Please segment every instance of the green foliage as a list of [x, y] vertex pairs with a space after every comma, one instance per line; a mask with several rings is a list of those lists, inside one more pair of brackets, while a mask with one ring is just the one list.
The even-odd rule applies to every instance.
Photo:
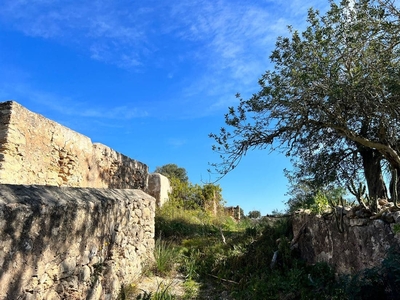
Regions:
[[152, 294], [151, 299], [152, 300], [174, 300], [178, 298], [174, 295], [169, 292], [171, 291], [169, 291], [172, 284], [172, 282], [168, 284], [164, 284], [163, 282], [160, 282], [157, 288], [157, 291]]
[[[290, 199], [287, 203], [289, 206], [289, 211], [292, 212], [301, 208], [304, 209], [309, 209], [313, 212], [319, 214], [330, 211], [334, 207], [340, 205], [351, 205], [350, 203], [343, 199], [343, 197], [345, 194], [345, 189], [341, 187], [329, 187], [315, 191], [307, 190], [305, 198], [295, 198]], [[299, 193], [298, 192], [297, 197], [298, 197]]]
[[252, 211], [251, 210], [248, 214], [248, 217], [251, 218], [256, 219], [261, 217], [261, 212], [256, 210]]
[[314, 188], [307, 182], [303, 181], [299, 182], [294, 180], [287, 172], [286, 175], [288, 177], [290, 184], [288, 193], [286, 195], [290, 197], [286, 203], [289, 212], [293, 212], [299, 209], [305, 209], [309, 207], [313, 203], [316, 192]]
[[213, 218], [212, 214], [201, 209], [185, 209], [179, 204], [182, 202], [176, 202], [175, 200], [171, 200], [164, 204], [162, 208], [157, 208], [156, 212], [155, 223], [156, 235], [165, 238], [171, 238], [182, 239], [188, 236], [206, 236], [211, 233], [216, 231], [215, 223], [220, 220]]
[[400, 89], [399, 12], [393, 1], [361, 0], [357, 1], [330, 1], [330, 9], [323, 15], [311, 8], [308, 14], [308, 26], [302, 33], [290, 27], [288, 36], [278, 38], [271, 58], [273, 69], [266, 71], [259, 80], [260, 90], [248, 99], [243, 99], [238, 93], [239, 103], [237, 107], [229, 107], [225, 119], [226, 126], [217, 134], [209, 134], [215, 141], [213, 148], [221, 157], [221, 162], [212, 165], [222, 176], [234, 169], [244, 155], [252, 149], [276, 149], [293, 158], [298, 170], [295, 176], [313, 181], [318, 189], [329, 184], [347, 183], [349, 179], [359, 177], [360, 170], [364, 172], [372, 198], [384, 197], [385, 192], [381, 166], [384, 161], [399, 170], [400, 136], [400, 110], [397, 109]]
[[318, 191], [314, 198], [312, 203], [309, 207], [310, 210], [319, 214], [320, 214], [330, 209], [329, 203], [326, 195], [319, 191]]
[[193, 280], [189, 279], [187, 280], [186, 280], [184, 284], [185, 294], [183, 298], [186, 299], [196, 299], [199, 292], [200, 286], [200, 284]]
[[400, 233], [400, 224], [399, 223], [395, 223], [394, 225], [393, 223], [393, 232], [396, 234]]
[[210, 183], [205, 185], [201, 186], [197, 184], [193, 184], [187, 181], [182, 181], [177, 178], [172, 177], [170, 181], [171, 183], [172, 191], [169, 196], [170, 200], [171, 200], [179, 206], [189, 210], [203, 209], [204, 210], [213, 211], [215, 206], [217, 210], [221, 208], [223, 204], [222, 194], [222, 190], [219, 185], [215, 185]]
[[175, 178], [182, 182], [188, 182], [188, 178], [186, 169], [179, 167], [175, 164], [167, 164], [161, 167], [156, 167], [155, 171], [153, 172], [158, 173], [159, 173], [167, 177], [171, 180], [173, 178]]

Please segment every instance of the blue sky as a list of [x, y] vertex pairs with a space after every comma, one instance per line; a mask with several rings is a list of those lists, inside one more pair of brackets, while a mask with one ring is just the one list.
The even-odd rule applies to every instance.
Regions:
[[[228, 106], [238, 105], [235, 95], [239, 91], [245, 98], [258, 90], [257, 82], [264, 71], [270, 68], [269, 56], [279, 35], [288, 35], [286, 26], [291, 25], [297, 29], [304, 30], [307, 11], [310, 6], [325, 11], [329, 1], [231, 0], [155, 1], [101, 0], [85, 1], [69, 0], [1, 0], [0, 5], [0, 101], [15, 100], [27, 108], [89, 137], [149, 166], [150, 171], [169, 162], [186, 169], [192, 184], [213, 181], [218, 177], [208, 174], [209, 162], [218, 162], [218, 155], [210, 150], [214, 141], [207, 137], [210, 132], [218, 132], [223, 123]], [[254, 151], [245, 156], [239, 166], [219, 182], [228, 205], [240, 205], [245, 211], [258, 210], [264, 215], [275, 209], [284, 209], [287, 181], [283, 174], [283, 168], [290, 168], [290, 163], [284, 155], [265, 151]]]

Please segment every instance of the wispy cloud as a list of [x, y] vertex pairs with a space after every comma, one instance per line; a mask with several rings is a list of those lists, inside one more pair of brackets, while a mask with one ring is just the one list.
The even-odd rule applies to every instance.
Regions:
[[[269, 56], [277, 36], [287, 34], [286, 25], [293, 25], [297, 28], [304, 26], [307, 9], [311, 6], [323, 8], [329, 4], [314, 0], [294, 0], [289, 2], [281, 0], [257, 0], [253, 1], [221, 0], [163, 1], [150, 0], [143, 2], [103, 0], [90, 1], [34, 0], [3, 0], [0, 4], [0, 24], [22, 32], [27, 35], [54, 40], [83, 52], [92, 59], [125, 69], [140, 71], [149, 67], [168, 68], [167, 73], [169, 78], [175, 77], [181, 65], [188, 64], [199, 71], [188, 81], [181, 82], [183, 92], [180, 96], [184, 102], [190, 99], [198, 105], [207, 106], [207, 110], [193, 109], [203, 113], [235, 102], [234, 94], [239, 91], [245, 94], [254, 92], [257, 80], [269, 66]], [[118, 114], [111, 110], [98, 108], [80, 109], [76, 112], [90, 116], [101, 116], [113, 118]], [[125, 117], [141, 115], [139, 111], [125, 112]], [[202, 97], [202, 102], [197, 101]], [[68, 112], [71, 108], [63, 111]]]
[[8, 84], [0, 83], [0, 99], [5, 100], [12, 100], [35, 103], [46, 109], [49, 109], [60, 114], [69, 116], [91, 118], [118, 120], [130, 120], [136, 118], [141, 118], [149, 116], [149, 114], [146, 110], [125, 105], [117, 106], [113, 106], [110, 102], [110, 107], [98, 106], [82, 101], [79, 97], [67, 96], [44, 91], [37, 90], [26, 84]]
[[34, 1], [20, 0], [4, 0], [0, 5], [0, 22], [28, 35], [56, 40], [85, 47], [91, 57], [124, 67], [136, 67], [145, 61], [147, 55], [159, 50], [162, 45], [157, 42], [157, 36], [171, 35], [180, 40], [185, 40], [196, 44], [196, 53], [188, 53], [200, 59], [207, 60], [217, 68], [226, 68], [241, 70], [232, 73], [234, 77], [245, 78], [250, 72], [241, 66], [251, 61], [259, 60], [261, 55], [255, 55], [278, 35], [282, 33], [290, 18], [306, 11], [305, 5], [311, 6], [313, 1], [296, 0], [288, 3], [280, 0], [272, 1], [256, 1], [249, 2], [226, 0], [199, 0], [161, 3], [150, 0], [143, 3], [134, 3], [124, 0], [118, 2], [110, 0], [84, 1], [38, 0]]
[[[296, 28], [302, 29], [305, 25], [307, 9], [313, 4], [322, 5], [317, 2], [294, 1], [289, 3], [282, 1], [267, 1], [268, 5], [260, 1], [245, 2], [241, 1], [226, 1], [222, 0], [216, 1], [201, 0], [190, 2], [190, 6], [187, 2], [172, 8], [171, 13], [175, 20], [179, 20], [169, 30], [181, 38], [196, 43], [196, 49], [191, 54], [205, 70], [199, 74], [197, 80], [188, 84], [184, 91], [186, 97], [190, 98], [196, 95], [203, 95], [203, 99], [210, 98], [214, 100], [211, 104], [205, 105], [206, 109], [200, 110], [204, 113], [223, 108], [236, 102], [234, 94], [240, 92], [245, 95], [253, 93], [257, 86], [257, 80], [269, 66], [270, 61], [269, 57], [278, 36], [288, 34], [287, 26], [292, 25]], [[190, 12], [195, 10], [195, 14]]]
[[143, 55], [152, 47], [147, 41], [145, 32], [146, 16], [151, 10], [142, 9], [131, 4], [127, 10], [128, 1], [119, 1], [117, 7], [116, 2], [108, 0], [88, 1], [41, 1], [5, 0], [0, 3], [0, 22], [27, 35], [37, 37], [56, 40], [64, 44], [68, 44], [80, 49], [85, 49], [92, 58], [114, 64], [126, 68], [131, 68], [140, 65], [138, 56]]

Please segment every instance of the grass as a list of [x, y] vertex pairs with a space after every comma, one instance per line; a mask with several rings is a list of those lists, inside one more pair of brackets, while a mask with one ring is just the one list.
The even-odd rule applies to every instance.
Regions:
[[170, 275], [175, 269], [175, 265], [179, 257], [179, 254], [174, 246], [171, 242], [163, 240], [160, 238], [158, 238], [155, 243], [155, 248], [154, 252], [155, 262], [154, 270], [157, 275], [164, 276]]

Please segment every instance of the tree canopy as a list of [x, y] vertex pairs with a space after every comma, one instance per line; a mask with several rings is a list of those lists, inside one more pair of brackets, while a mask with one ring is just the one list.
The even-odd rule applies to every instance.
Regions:
[[321, 184], [354, 178], [362, 169], [371, 197], [388, 197], [382, 173], [382, 163], [387, 164], [390, 169], [400, 172], [400, 46], [400, 15], [392, 1], [359, 0], [353, 1], [330, 2], [330, 10], [324, 15], [311, 8], [308, 13], [308, 26], [302, 34], [289, 26], [290, 37], [278, 37], [275, 48], [270, 57], [274, 69], [266, 71], [259, 81], [261, 89], [247, 100], [238, 95], [239, 103], [236, 108], [231, 107], [225, 116], [226, 128], [222, 128], [218, 134], [210, 134], [217, 144], [212, 148], [221, 154], [222, 161], [213, 165], [222, 176], [234, 168], [246, 152], [252, 149], [278, 149], [294, 159], [299, 176], [308, 176]]
[[158, 173], [159, 173], [167, 177], [171, 180], [172, 178], [176, 178], [183, 182], [188, 182], [188, 178], [186, 169], [181, 167], [179, 167], [175, 164], [169, 163], [171, 164], [167, 164], [160, 167], [156, 167], [155, 171], [153, 172]]
[[254, 219], [260, 218], [261, 216], [261, 212], [257, 210], [253, 210], [254, 211], [250, 211], [248, 214], [248, 217]]

